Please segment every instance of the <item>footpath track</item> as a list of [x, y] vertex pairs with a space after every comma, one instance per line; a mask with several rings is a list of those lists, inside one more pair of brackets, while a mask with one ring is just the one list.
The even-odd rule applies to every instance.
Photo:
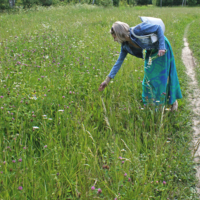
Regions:
[[192, 54], [192, 52], [189, 47], [189, 43], [187, 41], [187, 35], [188, 29], [191, 23], [186, 27], [183, 40], [184, 42], [184, 47], [182, 50], [182, 59], [184, 64], [186, 68], [186, 72], [189, 78], [189, 85], [191, 89], [191, 91], [188, 96], [191, 109], [193, 112], [192, 120], [193, 122], [193, 131], [194, 129], [193, 136], [193, 148], [192, 153], [194, 157], [194, 160], [196, 164], [196, 175], [198, 182], [196, 186], [197, 193], [198, 193], [200, 198], [200, 89], [199, 89], [197, 80], [195, 76], [195, 68], [196, 66], [195, 59]]

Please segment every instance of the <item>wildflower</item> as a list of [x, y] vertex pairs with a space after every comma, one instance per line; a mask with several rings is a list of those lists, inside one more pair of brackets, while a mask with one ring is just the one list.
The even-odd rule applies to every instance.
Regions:
[[98, 192], [96, 193], [101, 194], [102, 192], [102, 191], [99, 187], [98, 190]]
[[3, 107], [0, 108], [3, 109]]
[[35, 126], [33, 126], [33, 129], [39, 129], [39, 127]]
[[47, 148], [47, 145], [45, 145], [44, 148]]
[[3, 171], [1, 171], [1, 174], [3, 174]]
[[124, 175], [126, 178], [127, 174], [127, 173], [125, 173]]
[[128, 179], [129, 183], [131, 180], [130, 176]]
[[22, 162], [22, 159], [21, 158], [17, 161]]
[[19, 185], [18, 190], [22, 190], [23, 188], [24, 187], [20, 186]]
[[121, 160], [122, 158], [120, 155], [119, 159]]
[[11, 161], [14, 163], [17, 161], [13, 160]]
[[40, 78], [38, 78], [38, 81], [40, 81]]
[[124, 161], [122, 161], [122, 164], [124, 164]]
[[23, 147], [23, 149], [26, 149], [26, 147]]
[[45, 93], [44, 96], [47, 96]]
[[91, 190], [95, 190], [95, 187], [93, 186], [92, 185]]
[[166, 181], [163, 181], [164, 186], [166, 183]]
[[73, 92], [70, 91], [69, 93], [71, 94]]
[[3, 96], [0, 96], [0, 98], [3, 98]]
[[62, 98], [65, 98], [65, 96], [62, 96]]

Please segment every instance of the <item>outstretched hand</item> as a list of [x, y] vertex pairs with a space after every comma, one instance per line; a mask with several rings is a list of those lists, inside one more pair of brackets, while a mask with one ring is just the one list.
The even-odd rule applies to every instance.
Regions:
[[99, 89], [97, 90], [102, 91], [103, 91], [107, 85], [107, 83], [105, 81], [101, 83]]
[[167, 50], [160, 50], [159, 49], [158, 54], [159, 57], [165, 55], [166, 51]]

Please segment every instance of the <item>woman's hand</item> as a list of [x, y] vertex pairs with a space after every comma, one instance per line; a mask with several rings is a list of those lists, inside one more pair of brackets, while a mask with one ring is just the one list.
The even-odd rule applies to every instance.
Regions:
[[100, 85], [99, 89], [97, 90], [102, 91], [103, 91], [107, 85], [106, 81], [103, 81]]
[[167, 50], [160, 50], [159, 49], [158, 54], [159, 57], [165, 55], [166, 51]]
[[105, 88], [109, 83], [111, 79], [110, 77], [106, 77], [105, 81], [102, 82], [99, 88], [99, 91], [103, 91]]

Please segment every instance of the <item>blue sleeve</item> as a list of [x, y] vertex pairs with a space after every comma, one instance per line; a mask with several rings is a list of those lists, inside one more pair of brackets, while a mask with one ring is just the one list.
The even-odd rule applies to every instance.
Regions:
[[147, 35], [153, 33], [155, 33], [157, 35], [159, 43], [159, 50], [163, 50], [167, 49], [165, 47], [165, 40], [163, 31], [160, 25], [158, 25], [147, 23], [142, 23], [138, 25], [134, 28], [134, 33], [139, 36]]
[[111, 70], [109, 75], [108, 76], [113, 79], [121, 67], [122, 64], [127, 54], [127, 50], [126, 52], [121, 46], [121, 51], [119, 56], [118, 59], [115, 64]]

